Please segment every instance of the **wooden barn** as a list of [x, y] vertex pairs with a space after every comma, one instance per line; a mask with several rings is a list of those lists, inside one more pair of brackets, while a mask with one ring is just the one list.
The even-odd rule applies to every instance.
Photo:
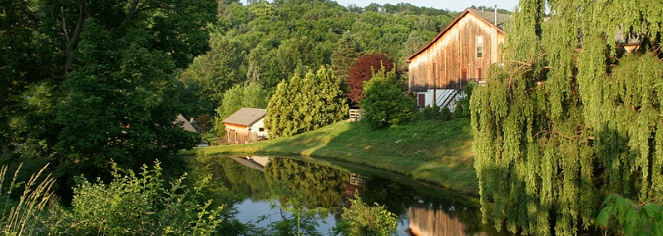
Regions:
[[223, 122], [226, 128], [226, 141], [231, 144], [240, 144], [251, 143], [259, 140], [266, 139], [268, 135], [267, 131], [264, 127], [264, 118], [266, 114], [266, 109], [248, 108], [241, 108], [229, 117], [223, 120]]
[[409, 63], [409, 76], [408, 80], [410, 92], [416, 93], [418, 105], [422, 107], [436, 104], [440, 107], [447, 106], [453, 110], [453, 100], [463, 96], [462, 91], [468, 81], [484, 82], [489, 65], [500, 62], [500, 53], [498, 49], [504, 40], [504, 34], [503, 23], [510, 15], [489, 11], [485, 11], [469, 8], [464, 11], [432, 40], [418, 51], [406, 59]]

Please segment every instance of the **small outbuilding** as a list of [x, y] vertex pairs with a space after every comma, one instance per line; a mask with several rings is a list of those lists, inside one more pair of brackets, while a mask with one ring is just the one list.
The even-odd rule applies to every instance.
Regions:
[[251, 143], [260, 140], [268, 139], [268, 133], [264, 126], [264, 118], [266, 114], [266, 109], [250, 108], [241, 108], [229, 117], [223, 120], [226, 131], [226, 141], [231, 144], [240, 144]]
[[176, 124], [177, 124], [183, 129], [190, 132], [198, 132], [191, 123], [180, 114], [178, 114], [174, 122]]

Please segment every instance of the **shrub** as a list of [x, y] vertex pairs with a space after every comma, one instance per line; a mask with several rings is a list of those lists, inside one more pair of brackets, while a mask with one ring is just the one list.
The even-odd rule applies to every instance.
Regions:
[[453, 114], [447, 106], [444, 106], [440, 111], [440, 119], [444, 121], [448, 121], [453, 119], [454, 118]]
[[454, 118], [453, 114], [447, 106], [444, 106], [444, 107], [440, 109], [439, 107], [435, 106], [426, 106], [420, 114], [421, 119], [434, 120], [448, 121], [453, 119]]
[[426, 106], [420, 113], [422, 118], [424, 119], [435, 120], [439, 118], [440, 114], [440, 108], [437, 106]]
[[457, 102], [456, 108], [454, 112], [454, 117], [459, 118], [470, 117], [470, 101], [472, 93], [473, 90], [477, 83], [473, 82], [469, 82], [464, 89], [465, 97], [461, 99]]
[[361, 198], [355, 194], [355, 199], [351, 200], [351, 208], [343, 208], [342, 219], [338, 227], [334, 228], [336, 232], [340, 231], [352, 235], [376, 235], [385, 236], [390, 235], [396, 232], [398, 217], [393, 213], [389, 212], [386, 208], [375, 203], [375, 206], [371, 207], [362, 202]]
[[387, 127], [406, 123], [414, 117], [416, 110], [416, 102], [414, 98], [405, 94], [403, 90], [398, 86], [398, 79], [394, 70], [387, 72], [383, 68], [375, 74], [372, 79], [366, 82], [364, 86], [364, 92], [365, 96], [361, 101], [361, 106], [366, 112], [364, 120], [370, 124], [374, 129]]
[[112, 167], [113, 181], [109, 184], [104, 184], [98, 179], [98, 183], [92, 183], [81, 177], [77, 180], [78, 185], [74, 190], [74, 197], [71, 211], [60, 208], [54, 208], [51, 212], [51, 231], [75, 235], [96, 235], [100, 234], [115, 235], [163, 235], [167, 234], [182, 235], [208, 235], [214, 232], [217, 226], [221, 223], [220, 208], [210, 210], [211, 200], [204, 203], [199, 203], [199, 188], [194, 188], [193, 192], [186, 189], [182, 182], [185, 176], [171, 183], [169, 188], [161, 178], [162, 172], [158, 160], [152, 170], [148, 170], [147, 166], [143, 166], [142, 171], [138, 176], [131, 171], [122, 174], [114, 163]]

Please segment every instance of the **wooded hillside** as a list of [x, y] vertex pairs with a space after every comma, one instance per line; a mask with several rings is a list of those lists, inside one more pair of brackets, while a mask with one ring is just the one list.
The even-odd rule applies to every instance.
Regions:
[[334, 1], [325, 0], [313, 1], [251, 1], [246, 5], [232, 1], [219, 1], [218, 20], [210, 25], [210, 42], [211, 50], [206, 54], [195, 58], [192, 64], [179, 77], [187, 89], [188, 97], [196, 97], [202, 100], [196, 102], [197, 106], [187, 113], [194, 115], [210, 112], [222, 102], [222, 93], [234, 84], [254, 82], [259, 82], [269, 91], [274, 92], [278, 83], [293, 76], [295, 69], [317, 69], [324, 65], [332, 66], [335, 77], [343, 77], [356, 58], [363, 53], [382, 53], [401, 65], [405, 57], [417, 50], [431, 39], [459, 13], [430, 8], [418, 7], [410, 4], [384, 5], [372, 4], [363, 8], [355, 6], [342, 6]]

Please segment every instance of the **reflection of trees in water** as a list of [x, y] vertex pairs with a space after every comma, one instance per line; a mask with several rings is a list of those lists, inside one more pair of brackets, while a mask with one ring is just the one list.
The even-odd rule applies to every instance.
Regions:
[[387, 210], [399, 216], [403, 215], [406, 211], [408, 206], [415, 202], [413, 196], [414, 190], [411, 185], [403, 184], [382, 178], [372, 177], [365, 180], [364, 195], [361, 196], [366, 204], [371, 206], [374, 202], [386, 206]]
[[211, 156], [213, 157], [204, 156], [193, 159], [189, 162], [192, 174], [198, 177], [202, 177], [211, 175], [212, 180], [208, 185], [204, 186], [204, 193], [207, 198], [214, 199], [215, 203], [230, 204], [230, 205], [243, 200], [250, 196], [253, 199], [267, 199], [270, 197], [269, 190], [265, 176], [261, 171], [248, 168], [227, 157]]
[[[331, 213], [336, 220], [340, 221], [343, 206], [350, 207], [347, 197], [357, 191], [368, 206], [376, 203], [386, 206], [387, 210], [399, 216], [410, 214], [410, 222], [413, 232], [419, 232], [425, 235], [471, 235], [477, 232], [488, 232], [493, 236], [494, 230], [481, 224], [480, 211], [477, 203], [464, 196], [410, 180], [396, 180], [377, 177], [375, 175], [368, 177], [334, 168], [288, 158], [272, 158], [264, 168], [264, 173], [247, 167], [228, 157], [199, 157], [192, 163], [192, 175], [200, 176], [211, 175], [213, 180], [207, 187], [204, 194], [216, 202], [231, 204], [224, 209], [232, 209], [232, 203], [246, 199], [249, 195], [255, 200], [274, 199], [280, 203], [278, 207], [283, 211], [290, 212], [280, 221], [271, 223], [269, 227], [262, 229], [249, 225], [234, 225], [238, 232], [257, 231], [255, 235], [268, 234], [277, 234], [287, 232], [310, 232], [310, 228], [314, 228], [315, 222]], [[237, 223], [228, 218], [230, 223]], [[300, 228], [295, 230], [297, 223]]]
[[[496, 233], [492, 227], [483, 225], [480, 216], [480, 209], [477, 203], [472, 201], [468, 197], [442, 189], [434, 187], [411, 180], [407, 182], [375, 177], [371, 177], [366, 180], [364, 189], [365, 193], [363, 196], [364, 200], [368, 205], [374, 202], [386, 206], [389, 211], [400, 216], [410, 213], [410, 224], [419, 227], [420, 232], [432, 232], [431, 234], [423, 233], [417, 235], [446, 235], [465, 235], [472, 235], [481, 232], [490, 232], [491, 236]], [[458, 234], [454, 234], [449, 232], [461, 232]], [[449, 231], [440, 231], [442, 229]]]
[[330, 208], [336, 206], [340, 202], [342, 188], [346, 174], [340, 170], [333, 168], [287, 158], [273, 158], [265, 167], [264, 171], [268, 182], [271, 188], [277, 190], [279, 199], [281, 203], [287, 203], [292, 198], [299, 200], [306, 208]]

